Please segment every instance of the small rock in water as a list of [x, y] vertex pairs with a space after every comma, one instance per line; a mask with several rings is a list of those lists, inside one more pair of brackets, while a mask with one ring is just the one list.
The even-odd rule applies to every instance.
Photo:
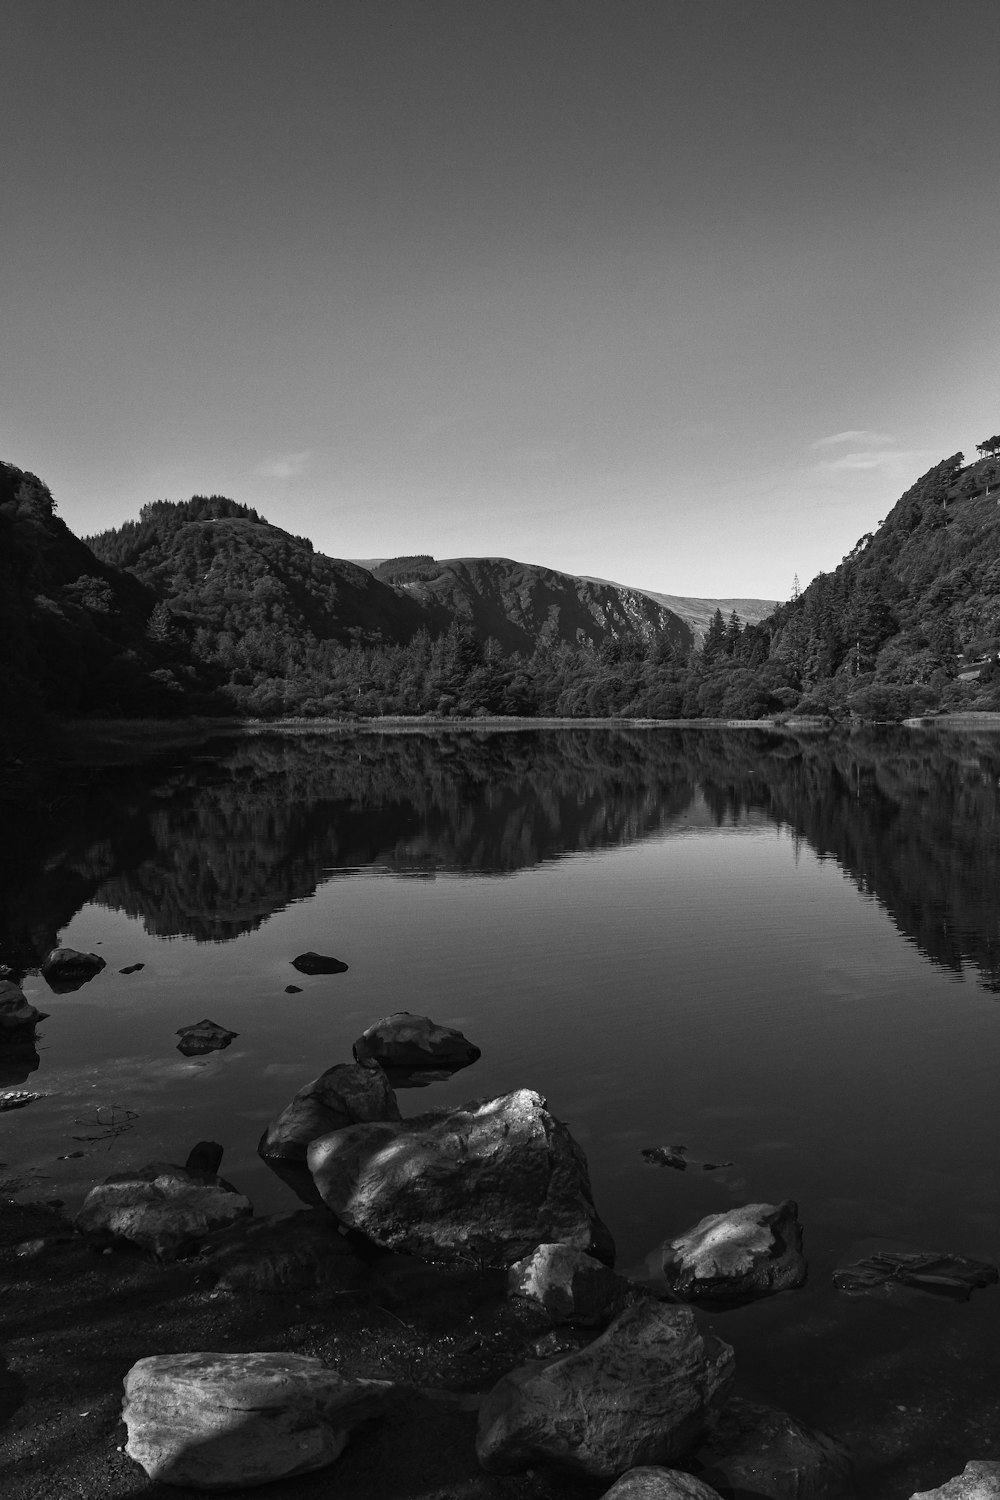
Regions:
[[189, 1172], [202, 1172], [210, 1174], [217, 1174], [224, 1154], [224, 1147], [215, 1141], [199, 1141], [189, 1153], [185, 1163], [185, 1170]]
[[378, 1064], [384, 1069], [394, 1087], [421, 1087], [433, 1081], [443, 1081], [480, 1058], [482, 1052], [458, 1030], [437, 1024], [427, 1017], [403, 1011], [382, 1018], [369, 1026], [353, 1045], [354, 1058], [362, 1065]]
[[20, 1108], [44, 1097], [41, 1093], [23, 1090], [7, 1090], [0, 1093], [0, 1112]]
[[294, 994], [301, 993], [302, 991], [301, 987], [291, 984], [286, 986], [284, 992], [287, 994]]
[[1000, 1272], [995, 1264], [946, 1253], [883, 1251], [833, 1271], [833, 1281], [837, 1289], [849, 1294], [858, 1295], [883, 1292], [894, 1284], [902, 1285], [964, 1301], [969, 1299], [973, 1290], [995, 1283], [1000, 1279]]
[[803, 1285], [808, 1271], [802, 1252], [802, 1229], [797, 1219], [798, 1207], [792, 1199], [777, 1205], [754, 1203], [723, 1213], [708, 1216], [684, 1234], [664, 1243], [661, 1250], [662, 1276], [670, 1293], [681, 1301], [714, 1305], [732, 1305]]
[[106, 967], [106, 961], [98, 955], [67, 948], [57, 948], [50, 952], [40, 967], [40, 971], [54, 993], [64, 993], [74, 991], [91, 980]]
[[309, 975], [327, 975], [347, 972], [349, 965], [333, 957], [321, 955], [312, 951], [308, 951], [298, 956], [291, 961], [293, 966], [303, 973]]
[[1000, 1461], [969, 1461], [962, 1473], [935, 1489], [914, 1494], [910, 1500], [1000, 1500]]
[[713, 1171], [733, 1166], [733, 1161], [714, 1162], [695, 1160], [687, 1155], [688, 1147], [681, 1145], [668, 1145], [642, 1149], [641, 1154], [644, 1160], [651, 1164], [670, 1167], [683, 1171], [689, 1167], [706, 1171]]
[[142, 970], [145, 966], [143, 962], [138, 962], [119, 969], [119, 973], [123, 975], [129, 975], [135, 972]]
[[186, 1056], [198, 1055], [228, 1047], [238, 1034], [218, 1025], [208, 1018], [194, 1025], [178, 1029], [177, 1033], [182, 1039], [177, 1048]]

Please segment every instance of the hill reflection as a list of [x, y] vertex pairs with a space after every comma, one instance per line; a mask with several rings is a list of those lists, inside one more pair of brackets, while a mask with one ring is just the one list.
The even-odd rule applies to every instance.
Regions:
[[323, 881], [374, 868], [400, 875], [452, 872], [506, 874], [564, 856], [666, 835], [696, 809], [720, 825], [751, 817], [786, 825], [823, 857], [833, 857], [931, 961], [955, 971], [972, 964], [989, 988], [1000, 987], [1000, 740], [898, 731], [816, 739], [766, 731], [608, 730], [556, 731], [264, 736], [213, 743], [210, 754], [172, 756], [158, 765], [93, 773], [76, 790], [61, 789], [48, 806], [22, 812], [6, 846], [0, 892], [0, 958], [16, 968], [34, 967], [81, 905], [92, 900], [138, 917], [152, 933], [220, 943], [259, 926], [270, 914], [312, 893]]

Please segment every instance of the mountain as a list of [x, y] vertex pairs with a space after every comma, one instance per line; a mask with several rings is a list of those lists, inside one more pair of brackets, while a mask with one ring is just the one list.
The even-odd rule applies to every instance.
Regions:
[[[669, 595], [649, 590], [637, 590], [651, 600], [676, 614], [690, 628], [695, 645], [701, 645], [717, 611], [726, 619], [734, 612], [742, 625], [756, 624], [770, 615], [779, 601], [754, 598], [705, 598]], [[593, 579], [588, 581], [599, 583], [607, 580]], [[611, 587], [621, 587], [612, 583]]]
[[441, 631], [454, 619], [471, 627], [480, 638], [494, 638], [504, 650], [530, 654], [540, 640], [601, 646], [606, 639], [666, 637], [678, 652], [689, 651], [695, 642], [691, 630], [676, 612], [644, 592], [501, 557], [485, 557], [438, 560], [425, 556], [387, 560], [375, 566], [372, 575], [404, 591], [426, 611], [430, 625]]

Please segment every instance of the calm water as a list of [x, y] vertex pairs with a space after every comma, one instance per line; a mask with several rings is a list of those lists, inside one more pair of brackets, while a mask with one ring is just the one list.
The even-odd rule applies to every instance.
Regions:
[[[0, 958], [30, 968], [56, 943], [101, 952], [109, 967], [79, 992], [55, 996], [35, 973], [24, 981], [29, 998], [47, 1012], [34, 1071], [9, 1069], [3, 1081], [44, 1091], [44, 1100], [0, 1119], [0, 1175], [25, 1196], [62, 1198], [72, 1209], [92, 1182], [129, 1163], [182, 1158], [200, 1137], [225, 1144], [224, 1170], [265, 1213], [295, 1206], [289, 1192], [255, 1157], [260, 1130], [306, 1079], [351, 1055], [351, 1043], [374, 1018], [404, 1008], [459, 1027], [483, 1049], [482, 1061], [450, 1082], [399, 1095], [404, 1113], [527, 1085], [538, 1089], [586, 1149], [596, 1198], [626, 1268], [705, 1214], [751, 1200], [798, 1199], [811, 1269], [806, 1291], [715, 1320], [735, 1346], [746, 1389], [846, 1434], [867, 1402], [886, 1430], [930, 1409], [962, 1458], [1000, 1456], [1000, 1291], [988, 1288], [963, 1306], [924, 1297], [886, 1304], [845, 1300], [831, 1289], [829, 1269], [871, 1239], [1000, 1259], [997, 1056], [1000, 1033], [1000, 738], [899, 731], [827, 742], [759, 732], [651, 730], [300, 735], [217, 741], [137, 769], [79, 772], [6, 838], [7, 888], [0, 892]], [[227, 1051], [187, 1060], [176, 1051], [176, 1029], [207, 1016], [240, 1034]], [[733, 1161], [725, 1171], [681, 1173], [644, 1164], [642, 1147], [684, 1143], [694, 1158]], [[288, 961], [306, 948], [337, 955], [350, 971], [329, 978], [299, 976]]]

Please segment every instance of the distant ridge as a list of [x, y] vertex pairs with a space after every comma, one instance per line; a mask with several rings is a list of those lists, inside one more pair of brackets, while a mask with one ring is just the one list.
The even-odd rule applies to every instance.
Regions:
[[[717, 609], [727, 619], [734, 610], [742, 625], [755, 624], [768, 617], [781, 601], [755, 598], [703, 598], [691, 596], [673, 596], [649, 590], [633, 589], [676, 614], [691, 628], [697, 644], [701, 643]], [[609, 580], [593, 579], [589, 581], [610, 583]], [[613, 583], [612, 587], [624, 587]]]

